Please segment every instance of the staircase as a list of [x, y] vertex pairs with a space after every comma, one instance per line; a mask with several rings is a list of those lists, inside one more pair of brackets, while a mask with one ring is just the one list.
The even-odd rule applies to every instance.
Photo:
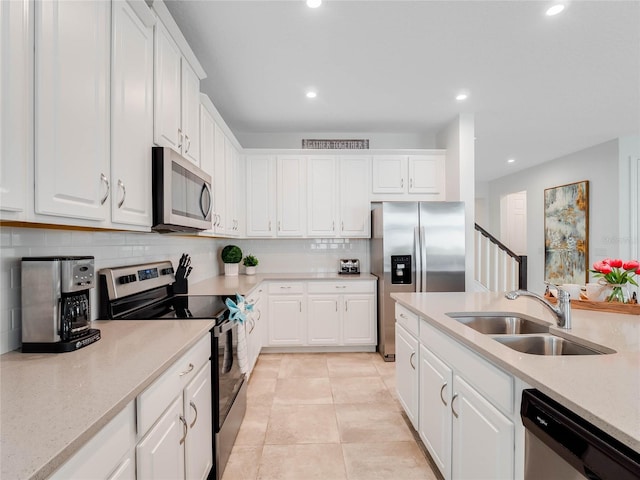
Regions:
[[495, 291], [500, 292], [527, 288], [527, 257], [516, 254], [476, 223], [475, 226], [475, 279], [481, 290]]

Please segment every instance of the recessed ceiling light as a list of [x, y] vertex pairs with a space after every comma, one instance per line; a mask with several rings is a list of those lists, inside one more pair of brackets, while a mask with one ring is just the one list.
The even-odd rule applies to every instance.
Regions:
[[322, 4], [322, 0], [306, 0], [306, 3], [309, 8], [317, 8]]
[[306, 97], [312, 99], [317, 97], [317, 92], [313, 91], [309, 91], [306, 93]]
[[468, 94], [466, 93], [461, 93], [456, 96], [456, 100], [460, 101], [465, 100], [468, 98]]
[[546, 15], [548, 16], [552, 16], [556, 15], [560, 13], [564, 10], [565, 6], [564, 4], [554, 4], [554, 5], [547, 9], [546, 11]]
[[507, 162], [508, 163], [510, 164], [515, 163], [515, 159], [511, 158], [512, 159], [508, 159]]

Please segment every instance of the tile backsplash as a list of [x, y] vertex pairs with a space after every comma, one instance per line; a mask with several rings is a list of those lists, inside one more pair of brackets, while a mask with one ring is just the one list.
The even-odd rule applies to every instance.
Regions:
[[[29, 256], [84, 255], [94, 256], [96, 269], [170, 259], [176, 265], [182, 253], [187, 252], [192, 258], [193, 271], [189, 280], [196, 282], [222, 273], [223, 268], [219, 253], [222, 247], [231, 243], [240, 246], [244, 254], [254, 254], [259, 260], [259, 272], [302, 273], [306, 272], [321, 273], [337, 271], [340, 258], [359, 258], [362, 272], [369, 272], [369, 241], [365, 239], [305, 239], [241, 240], [179, 235], [163, 235], [152, 233], [101, 231], [84, 231], [36, 228], [0, 227], [0, 354], [20, 347], [21, 331], [21, 258]], [[92, 289], [92, 299], [93, 319], [97, 313], [97, 290]]]

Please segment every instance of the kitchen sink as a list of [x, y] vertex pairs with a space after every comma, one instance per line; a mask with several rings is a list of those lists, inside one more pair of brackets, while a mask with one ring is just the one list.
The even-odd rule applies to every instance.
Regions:
[[565, 355], [597, 355], [606, 353], [594, 349], [554, 335], [548, 334], [546, 335], [528, 335], [524, 336], [516, 335], [502, 335], [491, 337], [496, 341], [505, 345], [512, 349], [520, 352], [529, 354], [550, 356]]
[[483, 334], [502, 334], [517, 335], [522, 334], [545, 333], [549, 332], [549, 325], [535, 322], [531, 320], [512, 314], [474, 314], [465, 313], [461, 314], [447, 314], [452, 318]]

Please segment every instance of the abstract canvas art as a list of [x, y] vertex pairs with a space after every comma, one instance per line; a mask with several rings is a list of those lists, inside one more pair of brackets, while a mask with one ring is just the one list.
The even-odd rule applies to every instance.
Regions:
[[588, 180], [551, 188], [544, 190], [545, 265], [545, 280], [558, 285], [568, 283], [584, 285], [587, 281], [588, 265], [588, 224], [589, 217]]

